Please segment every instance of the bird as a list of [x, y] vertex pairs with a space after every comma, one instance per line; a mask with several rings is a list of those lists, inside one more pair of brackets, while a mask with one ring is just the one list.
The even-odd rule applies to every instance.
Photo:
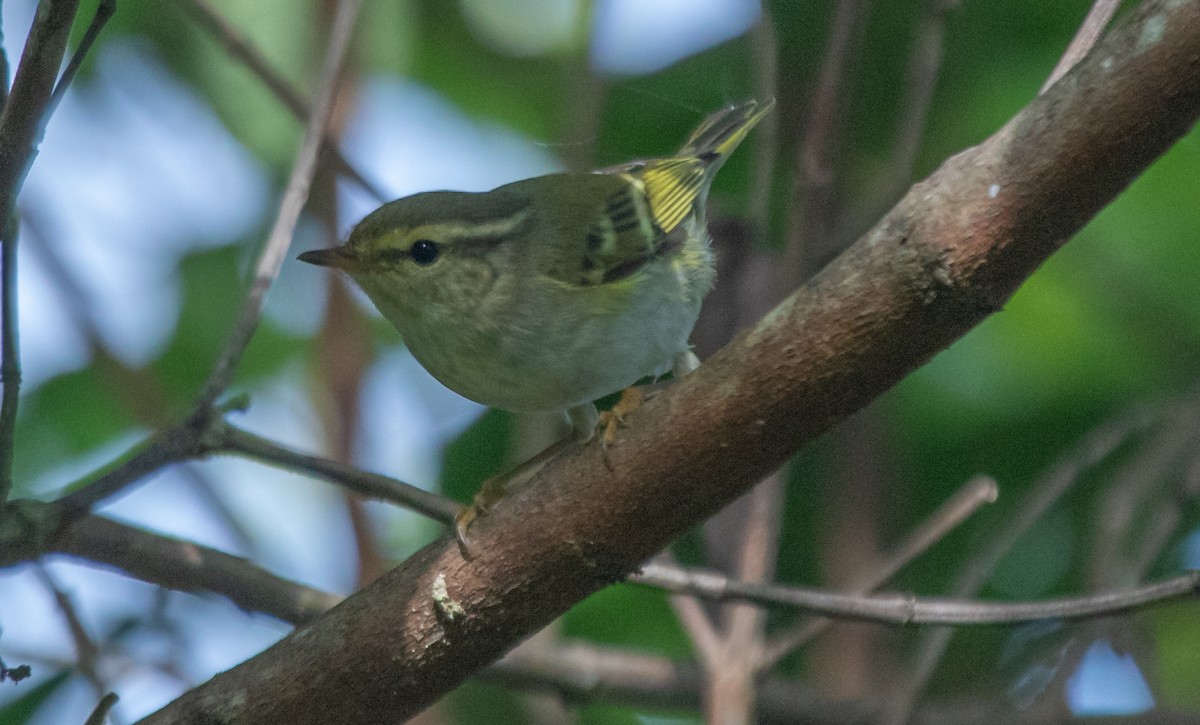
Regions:
[[715, 263], [707, 227], [706, 200], [718, 169], [774, 104], [773, 100], [730, 105], [707, 116], [675, 154], [590, 171], [554, 173], [513, 182], [485, 192], [435, 191], [420, 193], [386, 203], [357, 223], [344, 245], [301, 253], [300, 261], [345, 271], [400, 334], [414, 358], [445, 387], [481, 404], [509, 411], [564, 411], [572, 429], [568, 435], [516, 468], [484, 482], [479, 494], [455, 519], [455, 535], [465, 556], [470, 555], [469, 525], [502, 498], [506, 486], [572, 446], [592, 440], [601, 421], [609, 430], [622, 419], [621, 405], [602, 418], [593, 401], [669, 371], [679, 378], [700, 365], [688, 342], [704, 298], [714, 283]]

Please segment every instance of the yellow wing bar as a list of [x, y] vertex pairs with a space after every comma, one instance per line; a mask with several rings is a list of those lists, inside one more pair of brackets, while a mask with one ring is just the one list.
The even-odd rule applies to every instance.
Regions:
[[692, 210], [694, 203], [707, 181], [707, 164], [697, 158], [673, 158], [650, 163], [639, 174], [656, 224], [664, 232], [668, 233], [677, 227]]

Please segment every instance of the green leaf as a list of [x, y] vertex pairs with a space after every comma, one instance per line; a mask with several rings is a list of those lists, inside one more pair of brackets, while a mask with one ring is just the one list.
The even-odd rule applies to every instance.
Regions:
[[28, 483], [46, 470], [114, 440], [136, 424], [126, 405], [125, 396], [138, 392], [120, 388], [120, 380], [103, 374], [101, 367], [92, 367], [60, 375], [45, 382], [23, 401], [17, 433], [14, 476], [17, 496], [29, 496]]
[[61, 670], [43, 681], [31, 687], [24, 683], [18, 683], [17, 687], [23, 687], [27, 688], [23, 695], [0, 708], [0, 725], [19, 725], [28, 721], [46, 701], [70, 679], [72, 673], [68, 670]]
[[1160, 697], [1159, 706], [1165, 708], [1200, 709], [1200, 690], [1197, 686], [1197, 675], [1200, 671], [1200, 649], [1195, 644], [1200, 641], [1200, 608], [1193, 602], [1156, 608], [1149, 619], [1154, 631], [1158, 657], [1158, 667], [1157, 672], [1159, 683], [1156, 694]]

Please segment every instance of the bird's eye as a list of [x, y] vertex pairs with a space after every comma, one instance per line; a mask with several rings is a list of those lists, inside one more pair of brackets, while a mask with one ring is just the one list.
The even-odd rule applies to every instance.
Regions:
[[411, 246], [409, 253], [412, 259], [420, 266], [427, 266], [433, 263], [438, 259], [440, 252], [438, 245], [433, 241], [425, 239], [421, 239], [414, 242]]

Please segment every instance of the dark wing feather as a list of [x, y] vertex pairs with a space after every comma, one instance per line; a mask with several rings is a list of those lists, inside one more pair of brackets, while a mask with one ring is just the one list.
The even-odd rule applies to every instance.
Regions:
[[574, 192], [578, 198], [600, 198], [601, 206], [577, 210], [585, 218], [582, 256], [565, 257], [551, 275], [569, 284], [587, 286], [612, 283], [628, 277], [653, 258], [672, 253], [683, 244], [689, 231], [685, 221], [695, 215], [701, 215], [711, 181], [724, 160], [774, 103], [760, 104], [752, 102], [720, 110], [706, 118], [674, 157], [628, 163], [600, 170], [588, 180], [576, 176]]

